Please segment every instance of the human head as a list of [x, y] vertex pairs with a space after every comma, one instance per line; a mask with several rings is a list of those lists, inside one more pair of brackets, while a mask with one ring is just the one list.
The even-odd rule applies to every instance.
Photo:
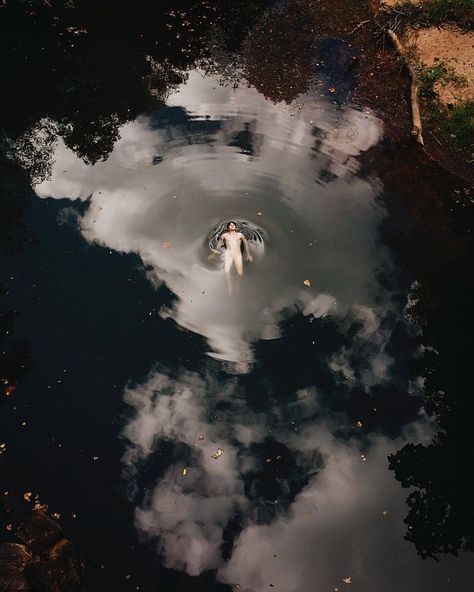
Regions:
[[227, 230], [236, 230], [237, 228], [237, 226], [235, 222], [233, 221], [229, 221], [227, 225]]

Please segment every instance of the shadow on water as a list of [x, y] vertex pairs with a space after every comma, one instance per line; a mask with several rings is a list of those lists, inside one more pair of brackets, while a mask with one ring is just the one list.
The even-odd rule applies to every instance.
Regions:
[[[2, 170], [6, 203], [2, 239], [10, 251], [3, 268], [9, 280], [5, 307], [21, 311], [14, 325], [4, 315], [5, 329], [30, 342], [35, 365], [25, 376], [26, 357], [1, 367], [8, 384], [25, 381], [3, 407], [2, 436], [10, 445], [1, 460], [19, 496], [30, 489], [49, 499], [88, 561], [87, 588], [189, 590], [303, 590], [340, 588], [345, 577], [356, 590], [445, 592], [448, 583], [466, 587], [474, 578], [469, 557], [443, 557], [439, 564], [418, 560], [472, 548], [471, 494], [450, 459], [460, 455], [469, 464], [468, 398], [462, 395], [468, 379], [467, 336], [471, 285], [459, 271], [468, 258], [466, 206], [439, 199], [440, 191], [456, 191], [431, 168], [405, 187], [417, 160], [381, 142], [382, 124], [373, 114], [347, 105], [357, 61], [356, 49], [333, 40], [318, 40], [305, 1], [266, 6], [262, 3], [173, 4], [156, 8], [145, 2], [130, 16], [127, 3], [108, 4], [25, 8], [11, 2], [5, 9], [3, 44], [12, 53], [6, 76], [13, 91], [1, 119], [9, 158]], [[244, 278], [229, 297], [221, 259], [207, 260], [228, 220], [236, 220], [257, 258], [244, 266]], [[410, 491], [409, 513], [395, 475]], [[45, 458], [54, 471], [45, 476]], [[27, 100], [34, 86], [37, 100]]]
[[385, 235], [404, 268], [409, 269], [416, 280], [411, 287], [407, 316], [418, 330], [419, 351], [411, 365], [411, 371], [423, 380], [423, 403], [426, 413], [437, 420], [439, 429], [428, 444], [407, 444], [389, 459], [391, 468], [404, 487], [412, 488], [408, 498], [409, 513], [405, 521], [407, 528], [406, 539], [414, 543], [421, 557], [440, 560], [444, 553], [457, 554], [465, 550], [472, 551], [474, 531], [470, 501], [474, 494], [472, 487], [459, 467], [471, 465], [473, 459], [470, 441], [470, 426], [473, 409], [472, 399], [466, 394], [470, 379], [470, 342], [473, 328], [471, 310], [474, 291], [472, 275], [465, 271], [469, 268], [472, 249], [472, 190], [431, 163], [421, 161], [415, 170], [416, 182], [412, 187], [399, 182], [413, 171], [413, 156], [410, 149], [393, 164], [394, 147], [387, 143], [384, 149], [385, 156], [377, 149], [365, 156], [371, 171], [375, 170], [384, 182], [389, 200], [396, 193], [416, 222], [389, 229]]

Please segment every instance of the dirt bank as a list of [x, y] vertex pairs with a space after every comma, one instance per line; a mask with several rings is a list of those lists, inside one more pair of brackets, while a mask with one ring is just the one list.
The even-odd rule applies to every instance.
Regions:
[[[316, 17], [318, 32], [322, 35], [337, 37], [350, 42], [359, 48], [359, 68], [357, 86], [352, 97], [357, 101], [372, 108], [384, 118], [388, 135], [402, 142], [411, 142], [410, 80], [407, 70], [385, 34], [392, 16], [387, 10], [386, 4], [375, 0], [353, 0], [349, 11], [344, 0], [328, 0], [320, 3], [308, 0], [307, 7]], [[474, 44], [473, 33], [452, 25], [444, 27], [422, 27], [400, 14], [397, 21], [401, 38], [412, 47], [413, 60], [428, 68], [433, 65], [446, 64], [446, 70], [453, 75], [443, 82], [435, 87], [446, 104], [458, 104], [472, 98], [474, 62]], [[430, 103], [429, 113], [422, 100], [422, 120], [428, 125], [424, 149], [427, 155], [452, 172], [474, 183], [474, 168], [472, 164], [472, 146], [469, 141], [461, 147], [450, 142], [454, 133], [449, 129], [441, 130], [443, 119], [448, 119], [451, 113], [440, 113], [441, 120], [429, 123], [427, 119], [433, 115], [434, 102]]]
[[453, 80], [437, 81], [434, 86], [436, 92], [441, 103], [446, 106], [463, 102], [474, 99], [474, 32], [461, 30], [458, 26], [449, 24], [442, 28], [436, 27], [421, 28], [417, 27], [408, 27], [404, 35], [404, 41], [407, 46], [414, 49], [414, 60], [426, 67], [431, 68], [442, 63], [451, 71]]

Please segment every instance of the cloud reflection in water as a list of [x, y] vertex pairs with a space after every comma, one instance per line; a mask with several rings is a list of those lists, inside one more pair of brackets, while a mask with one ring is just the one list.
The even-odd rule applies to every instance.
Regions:
[[[108, 248], [140, 255], [152, 283], [165, 283], [177, 298], [172, 308], [161, 313], [209, 340], [210, 354], [235, 375], [251, 372], [254, 359], [253, 343], [279, 337], [281, 321], [297, 313], [316, 320], [331, 316], [347, 343], [322, 359], [340, 388], [358, 387], [364, 391], [389, 381], [393, 358], [384, 348], [400, 310], [379, 282], [378, 272], [391, 273], [391, 257], [376, 239], [385, 212], [377, 201], [378, 181], [357, 178], [357, 156], [380, 139], [380, 124], [373, 116], [352, 109], [336, 110], [331, 102], [312, 102], [293, 117], [288, 107], [272, 105], [251, 89], [230, 90], [194, 72], [186, 85], [168, 99], [168, 107], [122, 127], [121, 136], [108, 160], [89, 167], [59, 143], [52, 178], [35, 188], [39, 196], [88, 200], [88, 208], [78, 220], [83, 237]], [[388, 470], [386, 456], [402, 444], [379, 435], [353, 436], [346, 415], [329, 414], [324, 399], [331, 396], [316, 384], [259, 407], [249, 402], [238, 376], [218, 379], [203, 366], [202, 374], [154, 369], [142, 384], [129, 386], [124, 396], [134, 413], [123, 433], [129, 444], [124, 461], [137, 503], [136, 524], [145, 536], [155, 540], [166, 565], [196, 575], [212, 568], [220, 581], [240, 585], [241, 591], [258, 592], [273, 588], [286, 591], [341, 589], [341, 577], [352, 576], [352, 590], [415, 590], [445, 591], [447, 565], [420, 567], [414, 549], [403, 540], [404, 495]], [[264, 256], [247, 268], [238, 292], [229, 298], [224, 275], [206, 262], [206, 241], [211, 228], [227, 219], [243, 219], [262, 228], [266, 237]], [[431, 427], [419, 421], [406, 428], [415, 442], [429, 437]]]
[[[178, 298], [173, 309], [163, 313], [171, 316], [178, 324], [207, 338], [213, 356], [230, 363], [233, 372], [248, 372], [253, 361], [252, 342], [276, 337], [283, 310], [305, 306], [320, 293], [328, 293], [345, 307], [355, 303], [371, 306], [379, 287], [373, 274], [388, 258], [376, 243], [377, 225], [384, 213], [374, 202], [379, 187], [353, 174], [357, 167], [354, 157], [378, 140], [381, 131], [376, 118], [355, 110], [335, 111], [329, 102], [304, 107], [297, 118], [286, 109], [272, 104], [250, 89], [213, 88], [214, 81], [194, 73], [180, 91], [169, 98], [169, 107], [122, 127], [120, 138], [108, 160], [89, 167], [59, 143], [51, 179], [35, 187], [38, 196], [89, 200], [89, 206], [79, 223], [85, 239], [122, 252], [136, 252], [149, 268], [149, 277], [157, 283], [164, 282]], [[205, 264], [204, 241], [214, 225], [233, 217], [260, 225], [268, 238], [263, 259], [247, 266], [240, 290], [230, 299], [223, 275]], [[252, 133], [246, 137], [243, 151], [239, 134], [251, 127]], [[307, 289], [302, 283], [310, 278], [313, 288]]]

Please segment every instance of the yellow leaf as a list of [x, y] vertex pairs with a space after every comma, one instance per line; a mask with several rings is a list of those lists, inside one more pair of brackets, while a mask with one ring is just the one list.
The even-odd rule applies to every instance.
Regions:
[[305, 286], [310, 287], [311, 285], [311, 281], [309, 279], [305, 279], [303, 283], [304, 283]]
[[214, 459], [218, 459], [223, 453], [223, 449], [219, 448], [218, 448], [215, 454], [212, 455], [213, 460]]

